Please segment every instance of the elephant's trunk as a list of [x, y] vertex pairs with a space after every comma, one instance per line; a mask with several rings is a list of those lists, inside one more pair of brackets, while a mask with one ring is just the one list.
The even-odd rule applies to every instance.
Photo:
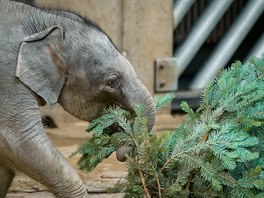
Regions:
[[145, 96], [143, 98], [140, 102], [139, 100], [139, 104], [143, 104], [145, 108], [143, 114], [143, 115], [147, 117], [148, 123], [147, 121], [147, 126], [149, 133], [152, 129], [155, 121], [156, 115], [156, 111], [154, 101], [150, 93], [146, 90], [144, 90], [142, 94]]
[[[130, 90], [131, 94], [129, 103], [130, 103], [132, 110], [134, 109], [136, 104], [140, 104], [144, 105], [144, 108], [143, 115], [146, 116], [148, 122], [147, 123], [147, 128], [150, 133], [152, 129], [155, 121], [156, 115], [156, 110], [154, 101], [150, 93], [140, 81], [139, 84], [133, 86], [133, 90]], [[126, 156], [125, 155], [129, 153], [132, 149], [132, 147], [128, 145], [124, 145], [117, 150], [116, 155], [117, 159], [122, 162], [126, 160]], [[133, 91], [134, 89], [134, 93]]]
[[126, 105], [129, 111], [132, 112], [135, 110], [135, 105], [143, 105], [144, 107], [143, 115], [147, 118], [148, 124], [147, 122], [147, 126], [149, 133], [152, 129], [155, 121], [156, 115], [156, 110], [154, 101], [152, 96], [145, 86], [144, 86], [140, 80], [137, 80], [135, 83], [130, 85], [126, 91], [127, 95], [128, 95], [127, 100], [127, 105]]

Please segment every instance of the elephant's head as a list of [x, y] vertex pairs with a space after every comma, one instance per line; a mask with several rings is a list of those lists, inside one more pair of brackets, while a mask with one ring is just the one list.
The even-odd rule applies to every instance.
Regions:
[[111, 105], [118, 105], [127, 110], [133, 113], [135, 104], [141, 104], [145, 105], [145, 114], [148, 119], [148, 129], [151, 130], [153, 126], [155, 118], [155, 109], [153, 99], [150, 93], [138, 78], [132, 66], [129, 62], [116, 48], [107, 36], [98, 28], [92, 25], [78, 25], [74, 22], [67, 27], [54, 26], [41, 31], [27, 37], [23, 41], [20, 46], [17, 64], [16, 76], [52, 108], [58, 102], [67, 111], [74, 116], [80, 119], [90, 121], [98, 116], [100, 111]]

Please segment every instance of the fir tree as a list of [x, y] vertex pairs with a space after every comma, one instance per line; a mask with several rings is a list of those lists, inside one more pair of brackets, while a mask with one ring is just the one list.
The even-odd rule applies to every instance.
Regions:
[[[129, 145], [134, 147], [127, 159], [128, 175], [125, 183], [118, 185], [120, 190], [126, 193], [125, 197], [220, 197], [251, 197], [264, 198], [264, 192], [264, 63], [264, 56], [260, 59], [253, 59], [244, 65], [240, 62], [236, 62], [228, 69], [224, 70], [213, 82], [209, 83], [202, 96], [202, 101], [197, 111], [193, 111], [186, 102], [182, 102], [181, 107], [186, 114], [186, 121], [173, 131], [169, 133], [163, 133], [159, 138], [153, 133], [147, 133], [147, 120], [142, 114], [144, 107], [139, 104], [136, 108], [136, 117], [131, 119], [129, 113], [118, 107], [113, 107], [104, 111], [102, 116], [92, 121], [87, 130], [93, 133], [92, 140], [81, 146], [77, 152], [82, 154], [79, 164], [82, 169], [91, 170], [100, 162], [123, 145]], [[172, 101], [174, 95], [170, 94], [155, 99], [157, 109]], [[113, 123], [119, 127], [113, 128]]]

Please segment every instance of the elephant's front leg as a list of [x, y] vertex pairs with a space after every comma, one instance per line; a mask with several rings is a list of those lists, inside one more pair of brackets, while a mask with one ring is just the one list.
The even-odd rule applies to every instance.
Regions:
[[14, 171], [11, 169], [1, 165], [0, 163], [0, 198], [4, 198], [6, 195], [8, 189], [11, 184], [12, 181], [15, 175]]
[[[16, 128], [22, 130], [15, 133], [20, 136], [7, 140], [12, 148], [12, 154], [10, 155], [12, 166], [22, 172], [26, 174], [37, 181], [41, 183], [49, 189], [56, 197], [79, 198], [89, 197], [85, 187], [83, 183], [75, 171], [71, 166], [56, 149], [51, 143], [45, 133], [42, 125], [40, 115], [39, 117], [39, 121], [33, 123], [29, 121], [25, 122], [25, 126], [19, 125], [21, 126]], [[33, 116], [35, 121], [37, 116]]]

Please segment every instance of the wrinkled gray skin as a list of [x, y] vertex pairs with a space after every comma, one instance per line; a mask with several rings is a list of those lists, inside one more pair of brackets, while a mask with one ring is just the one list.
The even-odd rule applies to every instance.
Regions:
[[15, 169], [23, 172], [43, 184], [58, 197], [88, 197], [85, 187], [75, 171], [50, 142], [44, 131], [39, 110], [39, 105], [48, 104], [51, 108], [57, 103], [61, 104], [64, 109], [77, 118], [88, 121], [97, 117], [99, 112], [110, 105], [116, 104], [132, 112], [136, 103], [143, 103], [146, 107], [145, 114], [148, 118], [148, 127], [151, 131], [155, 118], [155, 110], [152, 97], [138, 78], [132, 66], [126, 59], [115, 47], [104, 33], [90, 22], [70, 13], [61, 11], [43, 11], [18, 2], [10, 2], [6, 0], [0, 0], [0, 137], [0, 198], [5, 197], [7, 190], [13, 179]]

